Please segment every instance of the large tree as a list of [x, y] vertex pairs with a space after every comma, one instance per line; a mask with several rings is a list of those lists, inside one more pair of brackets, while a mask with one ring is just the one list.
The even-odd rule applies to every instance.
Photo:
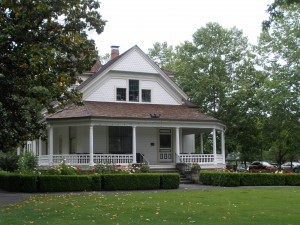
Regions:
[[300, 149], [300, 93], [300, 14], [300, 7], [296, 3], [284, 8], [282, 17], [277, 17], [273, 22], [269, 30], [265, 30], [261, 35], [258, 47], [258, 52], [260, 56], [259, 63], [265, 76], [264, 88], [264, 93], [262, 100], [265, 104], [265, 114], [268, 122], [266, 123], [265, 130], [266, 143], [270, 144], [267, 147], [275, 154], [276, 161], [288, 160], [287, 156], [291, 158], [295, 155], [299, 155]]
[[269, 13], [269, 19], [264, 21], [263, 22], [263, 28], [266, 29], [270, 28], [271, 25], [274, 20], [285, 17], [284, 16], [284, 9], [288, 7], [293, 4], [297, 4], [300, 5], [300, 1], [298, 0], [274, 0], [274, 2], [268, 6], [267, 12]]
[[[159, 45], [155, 45], [152, 53], [158, 52], [160, 56], [165, 56], [172, 55], [172, 59], [162, 60], [168, 64], [164, 66], [174, 73], [176, 82], [180, 85], [202, 112], [209, 114], [224, 121], [227, 125], [226, 137], [226, 148], [230, 151], [240, 151], [245, 160], [251, 160], [253, 155], [261, 151], [261, 118], [260, 109], [261, 105], [258, 100], [256, 90], [260, 85], [262, 75], [255, 70], [255, 57], [251, 52], [252, 48], [247, 39], [240, 30], [234, 28], [230, 29], [226, 29], [215, 23], [208, 23], [205, 27], [199, 28], [193, 36], [193, 41], [182, 44], [176, 47], [172, 54], [170, 54], [171, 47], [168, 47], [162, 44], [159, 52], [157, 48]], [[167, 54], [162, 53], [167, 50]], [[153, 53], [148, 55], [153, 57]]]
[[99, 12], [100, 3], [95, 0], [36, 0], [21, 0], [17, 1], [7, 0], [1, 0], [0, 5], [0, 119], [0, 150], [6, 150], [26, 140], [39, 137], [42, 126], [40, 110], [44, 108], [50, 111], [55, 107], [64, 106], [68, 101], [80, 102], [80, 94], [75, 90], [69, 88], [78, 81], [78, 74], [90, 69], [97, 57], [94, 41], [89, 39], [87, 34], [88, 30], [94, 30], [99, 34], [103, 31], [105, 24]]

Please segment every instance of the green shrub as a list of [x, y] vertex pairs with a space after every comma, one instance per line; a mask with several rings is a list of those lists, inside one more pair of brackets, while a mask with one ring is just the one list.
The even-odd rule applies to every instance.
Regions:
[[79, 175], [71, 175], [67, 176], [59, 175], [43, 175], [38, 177], [38, 188], [40, 192], [53, 192], [74, 191], [90, 191], [93, 185], [92, 184], [92, 177], [87, 175], [77, 176]]
[[240, 186], [240, 174], [238, 173], [221, 173], [220, 172], [219, 177], [220, 183], [219, 181], [219, 186], [232, 187]]
[[33, 175], [24, 175], [13, 173], [7, 173], [1, 172], [0, 175], [0, 188], [7, 191], [18, 192], [36, 192], [38, 191], [37, 186], [37, 176]]
[[284, 175], [279, 174], [261, 173], [245, 173], [241, 174], [241, 186], [264, 186], [281, 185], [285, 185], [285, 182]]
[[10, 151], [5, 153], [1, 151], [0, 152], [0, 171], [1, 169], [3, 170], [12, 172], [18, 169], [18, 165], [17, 164], [19, 156], [17, 155], [16, 151]]
[[160, 188], [163, 189], [177, 189], [179, 187], [180, 179], [180, 178], [178, 173], [171, 173], [167, 174], [161, 174], [160, 177]]
[[200, 183], [204, 185], [211, 185], [212, 183], [211, 176], [212, 178], [211, 173], [212, 172], [206, 172], [202, 171], [200, 174]]
[[101, 191], [102, 189], [102, 176], [100, 175], [90, 175], [91, 177], [91, 190], [94, 191]]
[[300, 186], [300, 174], [286, 174], [284, 175], [285, 179], [286, 185], [295, 186]]
[[31, 173], [35, 171], [36, 171], [37, 165], [38, 165], [37, 158], [31, 151], [25, 151], [27, 152], [23, 152], [20, 156], [17, 163], [18, 164], [18, 168], [21, 173]]
[[106, 191], [113, 190], [144, 190], [155, 189], [159, 189], [160, 185], [160, 178], [159, 174], [106, 174], [108, 175], [103, 175], [103, 182], [102, 184], [103, 190], [108, 190]]

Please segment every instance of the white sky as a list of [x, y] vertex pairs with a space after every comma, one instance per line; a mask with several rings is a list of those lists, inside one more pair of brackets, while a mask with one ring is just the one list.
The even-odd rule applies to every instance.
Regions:
[[153, 47], [154, 42], [162, 42], [166, 41], [169, 45], [178, 45], [186, 40], [192, 41], [192, 36], [199, 28], [203, 27], [209, 22], [217, 22], [222, 26], [226, 28], [231, 28], [235, 26], [239, 29], [243, 30], [245, 36], [248, 36], [250, 42], [254, 44], [257, 42], [257, 38], [261, 30], [261, 24], [263, 20], [268, 18], [268, 14], [266, 13], [267, 5], [272, 3], [275, 0], [100, 0], [101, 4], [100, 13], [103, 19], [108, 20], [103, 32], [99, 35], [92, 34], [91, 36], [95, 41], [100, 54], [110, 53], [110, 45], [116, 45], [120, 46], [120, 54], [137, 44], [145, 53], [148, 53], [148, 49]]

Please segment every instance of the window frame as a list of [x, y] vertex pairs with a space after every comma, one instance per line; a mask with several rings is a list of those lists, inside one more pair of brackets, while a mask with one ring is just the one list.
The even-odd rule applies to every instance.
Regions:
[[[152, 100], [151, 97], [152, 90], [150, 89], [141, 89], [141, 102], [147, 103], [151, 103]], [[149, 96], [147, 97], [149, 97], [149, 101], [146, 101], [144, 97], [144, 93], [142, 92], [147, 91], [149, 92]]]

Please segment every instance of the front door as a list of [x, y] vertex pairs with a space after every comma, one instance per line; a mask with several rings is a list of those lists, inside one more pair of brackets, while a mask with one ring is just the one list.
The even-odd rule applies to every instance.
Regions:
[[172, 134], [171, 129], [160, 129], [159, 132], [159, 162], [164, 163], [169, 163], [173, 162], [173, 158], [172, 143]]

